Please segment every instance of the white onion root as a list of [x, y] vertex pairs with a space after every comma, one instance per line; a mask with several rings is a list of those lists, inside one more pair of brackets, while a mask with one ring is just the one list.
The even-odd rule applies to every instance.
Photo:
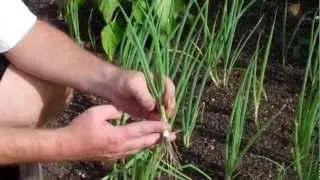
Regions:
[[168, 143], [170, 140], [170, 136], [169, 138], [170, 134], [168, 130], [165, 130], [162, 135], [163, 135], [163, 137]]

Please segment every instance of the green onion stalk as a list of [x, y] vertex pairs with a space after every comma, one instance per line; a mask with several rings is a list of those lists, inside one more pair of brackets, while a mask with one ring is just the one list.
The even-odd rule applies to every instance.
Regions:
[[85, 1], [83, 0], [70, 0], [65, 2], [66, 4], [63, 8], [63, 14], [65, 21], [68, 26], [70, 34], [71, 34], [73, 39], [81, 46], [83, 45], [82, 42], [80, 34], [79, 17], [79, 10], [80, 6], [84, 4]]
[[[145, 75], [149, 89], [151, 93], [155, 99], [162, 120], [170, 124], [168, 117], [166, 113], [165, 106], [163, 100], [164, 95], [165, 91], [165, 76], [168, 75], [168, 59], [163, 55], [162, 46], [159, 40], [159, 34], [156, 25], [154, 24], [156, 20], [153, 16], [145, 14], [147, 18], [146, 19], [146, 27], [138, 28], [132, 24], [129, 17], [125, 13], [124, 9], [120, 5], [120, 8], [124, 15], [128, 23], [127, 26], [127, 32], [131, 39], [131, 44], [135, 44], [137, 48], [138, 54], [137, 52], [138, 57], [136, 57], [139, 61], [141, 68]], [[166, 154], [167, 160], [171, 163], [176, 163], [177, 159], [174, 155], [174, 151], [172, 146], [169, 140], [169, 130], [165, 130], [162, 135], [166, 143], [163, 144], [154, 151], [155, 154], [150, 161], [150, 166], [155, 168], [155, 164], [159, 161], [162, 156], [162, 152]], [[147, 54], [144, 49], [147, 45], [145, 40], [150, 36], [153, 38], [150, 46], [150, 50]]]
[[[258, 76], [257, 70], [258, 66], [255, 67], [254, 72], [253, 92], [254, 115], [254, 121], [257, 128], [259, 128], [258, 116], [259, 108], [262, 100], [261, 98], [263, 93], [265, 97], [267, 97], [265, 92], [264, 89], [264, 85], [265, 73], [268, 61], [270, 54], [273, 36], [275, 25], [276, 19], [277, 15], [276, 17], [277, 11], [274, 18], [274, 19], [269, 35], [268, 39], [267, 44], [264, 51], [262, 67], [261, 65], [260, 70], [260, 76], [259, 74]], [[259, 42], [260, 40], [261, 33], [259, 36]]]
[[319, 154], [316, 147], [315, 142], [317, 138], [317, 127], [316, 127], [320, 120], [320, 63], [319, 52], [320, 54], [319, 40], [320, 26], [318, 20], [314, 18], [310, 35], [307, 65], [306, 64], [304, 79], [302, 89], [299, 97], [299, 101], [297, 109], [297, 112], [294, 124], [294, 151], [293, 155], [294, 159], [294, 166], [297, 173], [300, 179], [315, 179], [319, 178]]
[[[127, 27], [124, 34], [124, 38], [120, 46], [120, 55], [119, 64], [124, 68], [141, 70], [145, 75], [149, 90], [156, 101], [156, 105], [162, 120], [168, 123], [172, 128], [177, 119], [180, 119], [185, 146], [190, 146], [191, 135], [196, 123], [202, 93], [203, 93], [208, 74], [205, 67], [209, 52], [206, 48], [207, 43], [212, 43], [212, 38], [207, 26], [208, 22], [206, 17], [208, 6], [208, 0], [201, 8], [195, 1], [191, 1], [186, 8], [186, 10], [181, 20], [168, 36], [160, 38], [162, 30], [158, 16], [153, 14], [153, 8], [147, 8], [149, 12], [144, 12], [145, 22], [141, 24], [134, 23], [131, 16], [129, 17], [120, 5], [120, 9], [123, 14], [127, 22]], [[159, 170], [169, 172], [164, 168], [169, 166], [161, 167], [164, 163], [180, 169], [178, 158], [173, 144], [169, 141], [169, 136], [171, 129], [163, 132], [162, 136], [165, 143], [158, 146], [149, 154], [148, 158], [144, 160], [146, 166], [145, 170], [140, 177], [143, 179], [153, 179]], [[166, 77], [170, 77], [176, 84], [176, 111], [170, 119], [167, 115], [164, 102], [165, 84]], [[194, 18], [193, 23], [189, 26], [187, 22], [188, 18], [191, 14], [191, 10], [194, 5], [200, 7]]]

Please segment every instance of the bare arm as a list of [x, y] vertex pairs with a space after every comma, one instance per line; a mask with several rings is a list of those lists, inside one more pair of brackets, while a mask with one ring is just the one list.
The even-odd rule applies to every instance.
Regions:
[[66, 153], [64, 145], [65, 133], [60, 133], [63, 129], [49, 130], [40, 130], [30, 129], [24, 128], [24, 129], [5, 127], [0, 127], [0, 165], [3, 164], [29, 162], [34, 162], [54, 160], [61, 160], [62, 157], [66, 157]]
[[106, 96], [109, 94], [104, 91], [109, 91], [110, 95], [115, 82], [119, 77], [121, 72], [119, 68], [103, 61], [97, 57], [79, 47], [65, 34], [46, 23], [38, 20], [29, 33], [13, 48], [5, 54], [13, 65], [20, 69], [41, 79], [72, 87], [99, 95]]
[[[117, 67], [100, 59], [91, 53], [79, 47], [68, 37], [62, 32], [42, 21], [37, 21], [35, 25], [27, 35], [13, 48], [5, 54], [13, 65], [20, 69], [41, 79], [53, 82], [96, 94], [107, 98], [113, 101], [114, 105], [124, 111], [136, 116], [147, 118], [154, 114], [155, 106], [155, 102], [148, 89], [146, 81], [143, 73], [135, 71], [123, 71]], [[175, 87], [171, 80], [167, 79], [166, 84], [166, 94], [164, 98], [169, 116], [173, 113], [175, 104]]]

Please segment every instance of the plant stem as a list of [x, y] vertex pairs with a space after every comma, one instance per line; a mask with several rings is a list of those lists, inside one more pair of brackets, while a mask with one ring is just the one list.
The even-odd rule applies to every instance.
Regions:
[[166, 108], [162, 105], [160, 105], [160, 110], [161, 120], [166, 121], [164, 122], [169, 123], [168, 120], [165, 109]]

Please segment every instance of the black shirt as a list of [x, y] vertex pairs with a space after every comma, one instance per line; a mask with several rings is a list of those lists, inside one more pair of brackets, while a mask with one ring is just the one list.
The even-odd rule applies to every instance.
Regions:
[[6, 57], [4, 55], [0, 54], [0, 81], [6, 69], [9, 65], [10, 64]]

